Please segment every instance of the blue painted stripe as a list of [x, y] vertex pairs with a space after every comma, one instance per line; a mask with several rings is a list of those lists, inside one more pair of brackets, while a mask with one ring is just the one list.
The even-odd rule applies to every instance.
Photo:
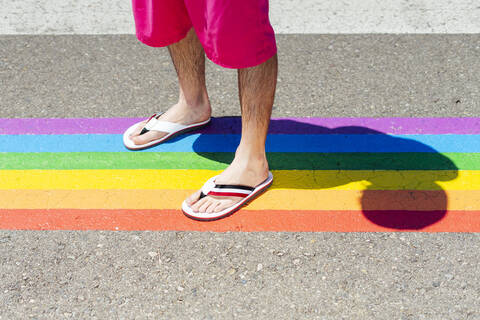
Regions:
[[[382, 134], [362, 135], [355, 134], [351, 135], [346, 134], [310, 135], [289, 135], [277, 134], [268, 136], [267, 143], [267, 152], [466, 152], [473, 153], [480, 152], [480, 135], [386, 135]], [[124, 152], [129, 151], [123, 145], [121, 135], [93, 134], [89, 135], [0, 135], [0, 152]], [[240, 140], [240, 135], [208, 135], [192, 134], [178, 137], [158, 146], [144, 151], [150, 152], [234, 152]]]

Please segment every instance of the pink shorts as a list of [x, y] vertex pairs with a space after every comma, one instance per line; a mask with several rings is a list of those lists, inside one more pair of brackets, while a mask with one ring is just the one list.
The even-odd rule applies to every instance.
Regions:
[[132, 0], [136, 29], [137, 38], [147, 45], [154, 47], [161, 47], [170, 45], [183, 39], [193, 26], [208, 58], [218, 65], [229, 68], [242, 68], [256, 66], [271, 58], [277, 51], [274, 32], [268, 17], [268, 0]]

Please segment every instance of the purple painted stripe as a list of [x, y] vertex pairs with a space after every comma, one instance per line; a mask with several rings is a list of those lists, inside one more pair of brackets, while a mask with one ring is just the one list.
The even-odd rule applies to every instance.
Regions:
[[[480, 118], [278, 118], [272, 120], [269, 132], [273, 134], [373, 134], [377, 133], [396, 134], [480, 134]], [[51, 119], [36, 118], [34, 119], [0, 119], [0, 134], [121, 134], [132, 124], [144, 119], [142, 118], [131, 118]], [[240, 117], [235, 117], [213, 118], [211, 124], [200, 132], [209, 134], [240, 134]]]

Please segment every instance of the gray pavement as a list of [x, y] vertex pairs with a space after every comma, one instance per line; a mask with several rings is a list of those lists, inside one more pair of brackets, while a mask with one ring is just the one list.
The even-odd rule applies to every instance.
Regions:
[[[278, 89], [273, 116], [320, 116], [331, 117], [342, 116], [365, 117], [401, 116], [412, 117], [437, 116], [467, 117], [480, 115], [480, 34], [472, 35], [278, 35], [280, 68]], [[177, 98], [176, 77], [166, 49], [152, 48], [142, 45], [132, 36], [112, 36], [0, 36], [0, 117], [88, 117], [145, 116], [168, 108]], [[208, 84], [215, 115], [239, 115], [235, 70], [226, 70], [208, 63]]]
[[[0, 319], [159, 319], [458, 319], [480, 319], [480, 234], [372, 233], [208, 233], [186, 232], [12, 231], [0, 231]], [[409, 116], [479, 116], [480, 35], [286, 35], [278, 37], [281, 63], [279, 87], [274, 116]], [[176, 97], [175, 75], [165, 50], [145, 47], [129, 36], [0, 36], [0, 117], [88, 117], [145, 116], [174, 102]], [[216, 116], [238, 114], [235, 72], [208, 64], [208, 83]]]
[[95, 231], [57, 232], [4, 231], [0, 233], [0, 253], [2, 257], [0, 295], [2, 319], [26, 318], [119, 319], [403, 319], [480, 319], [480, 265], [480, 234], [368, 233], [210, 233], [188, 232], [101, 232]]

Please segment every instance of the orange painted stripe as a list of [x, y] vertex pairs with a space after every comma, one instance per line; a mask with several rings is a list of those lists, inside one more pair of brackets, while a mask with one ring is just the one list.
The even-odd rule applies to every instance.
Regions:
[[[430, 214], [438, 218], [431, 224], [423, 228], [390, 228], [374, 222], [376, 218], [367, 212], [355, 211], [299, 211], [295, 212], [278, 210], [242, 210], [227, 218], [218, 221], [208, 222], [198, 222], [187, 218], [178, 210], [99, 210], [95, 209], [85, 210], [66, 209], [50, 210], [20, 210], [0, 209], [0, 229], [55, 230], [168, 230], [224, 232], [229, 231], [242, 231], [246, 232], [261, 231], [316, 232], [322, 231], [343, 232], [421, 231], [426, 232], [480, 232], [480, 211], [450, 211], [445, 214], [440, 212], [425, 213], [421, 214]], [[395, 213], [376, 213], [379, 222], [384, 217]], [[419, 214], [404, 212], [402, 219], [409, 220], [409, 217]]]
[[[480, 210], [480, 190], [333, 190], [329, 189], [311, 190], [294, 190], [273, 189], [268, 191], [250, 204], [246, 209], [251, 210], [290, 210], [294, 211], [307, 210], [435, 210]], [[65, 208], [78, 209], [179, 209], [183, 200], [195, 190], [114, 190], [0, 190], [0, 208], [7, 209], [61, 209]]]

